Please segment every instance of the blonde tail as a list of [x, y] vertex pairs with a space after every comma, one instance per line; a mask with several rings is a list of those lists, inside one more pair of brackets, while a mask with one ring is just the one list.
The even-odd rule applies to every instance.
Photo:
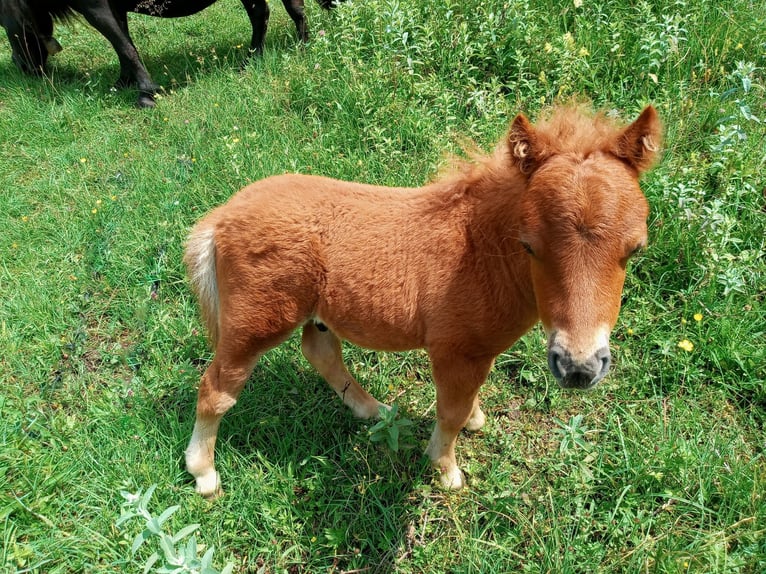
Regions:
[[216, 272], [216, 252], [214, 232], [214, 228], [197, 226], [192, 230], [187, 241], [184, 259], [190, 281], [198, 299], [202, 314], [212, 346], [215, 347], [218, 340], [219, 330], [219, 302]]

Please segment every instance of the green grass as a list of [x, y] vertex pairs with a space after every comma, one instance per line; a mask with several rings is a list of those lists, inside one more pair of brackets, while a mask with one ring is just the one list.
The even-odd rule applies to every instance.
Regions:
[[[139, 572], [150, 551], [129, 554], [136, 530], [116, 528], [124, 490], [134, 492], [157, 483], [151, 510], [181, 505], [168, 522], [173, 532], [199, 522], [198, 541], [217, 548], [216, 563], [234, 562], [236, 572], [577, 572], [756, 573], [766, 571], [766, 343], [766, 295], [765, 20], [762, 4], [741, 0], [715, 5], [697, 0], [669, 3], [584, 0], [581, 6], [547, 0], [352, 1], [327, 14], [308, 2], [312, 43], [297, 47], [292, 24], [280, 6], [273, 6], [265, 57], [239, 70], [250, 30], [239, 2], [227, 0], [194, 17], [171, 21], [132, 16], [133, 37], [155, 79], [167, 88], [154, 110], [134, 110], [135, 91], [109, 89], [118, 76], [117, 59], [104, 39], [78, 19], [56, 29], [65, 51], [53, 58], [48, 79], [23, 78], [11, 65], [8, 43], [0, 47], [0, 572]], [[652, 208], [649, 249], [631, 265], [621, 315], [612, 337], [614, 371], [594, 393], [562, 393], [547, 371], [542, 332], [536, 329], [500, 358], [482, 394], [489, 423], [480, 433], [461, 435], [457, 453], [470, 485], [458, 494], [441, 492], [422, 453], [434, 418], [434, 393], [424, 353], [378, 354], [347, 346], [348, 366], [378, 399], [396, 403], [413, 422], [415, 448], [393, 452], [369, 439], [368, 425], [355, 420], [302, 357], [296, 338], [263, 357], [238, 405], [223, 420], [216, 456], [227, 495], [211, 504], [197, 497], [181, 460], [193, 423], [196, 384], [210, 356], [182, 267], [182, 245], [188, 227], [246, 183], [274, 173], [299, 172], [394, 185], [418, 185], [435, 176], [448, 153], [459, 153], [469, 139], [488, 150], [520, 109], [533, 116], [556, 100], [577, 96], [629, 119], [651, 101], [666, 121], [664, 160], [643, 181]]]

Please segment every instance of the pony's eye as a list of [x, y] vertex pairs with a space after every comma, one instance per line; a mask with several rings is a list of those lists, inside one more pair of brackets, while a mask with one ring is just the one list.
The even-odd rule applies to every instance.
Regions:
[[520, 241], [520, 243], [522, 247], [528, 254], [533, 255], [534, 255], [534, 253], [530, 245], [524, 241]]

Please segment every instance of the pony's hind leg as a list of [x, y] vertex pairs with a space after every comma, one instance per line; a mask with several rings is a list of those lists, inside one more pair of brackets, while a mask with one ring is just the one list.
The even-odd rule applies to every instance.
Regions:
[[378, 416], [380, 406], [385, 406], [364, 390], [347, 370], [342, 358], [341, 343], [337, 336], [324, 325], [319, 326], [312, 321], [303, 326], [302, 345], [302, 350], [305, 357], [331, 386], [346, 405], [350, 407], [356, 416], [365, 419]]
[[214, 465], [214, 452], [217, 434], [221, 418], [234, 405], [260, 354], [254, 354], [235, 359], [225, 352], [221, 352], [219, 344], [219, 350], [201, 379], [198, 395], [195, 424], [189, 444], [185, 452], [186, 468], [195, 478], [197, 492], [206, 498], [214, 498], [222, 493], [220, 479]]

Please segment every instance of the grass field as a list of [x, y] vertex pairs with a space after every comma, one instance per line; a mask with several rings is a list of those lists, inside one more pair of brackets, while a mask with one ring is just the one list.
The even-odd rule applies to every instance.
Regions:
[[[570, 573], [760, 573], [766, 571], [766, 35], [766, 9], [761, 1], [491, 0], [353, 0], [328, 13], [307, 3], [312, 42], [301, 48], [283, 8], [275, 2], [264, 58], [240, 69], [250, 32], [239, 1], [223, 0], [200, 15], [176, 21], [131, 17], [133, 37], [153, 77], [166, 88], [154, 110], [137, 110], [134, 91], [110, 89], [118, 74], [117, 58], [106, 41], [79, 19], [56, 28], [64, 51], [52, 59], [48, 78], [24, 78], [13, 66], [5, 37], [0, 44], [0, 572], [141, 572], [158, 543], [151, 538], [133, 556], [130, 545], [143, 527], [139, 518], [117, 525], [126, 493], [157, 486], [148, 508], [154, 516], [178, 505], [163, 527], [171, 534], [195, 523], [199, 554], [215, 545], [214, 565], [233, 564], [235, 572]], [[482, 432], [460, 436], [457, 458], [469, 477], [465, 491], [441, 492], [423, 451], [434, 420], [434, 394], [425, 353], [379, 354], [346, 346], [347, 364], [377, 399], [396, 404], [414, 423], [413, 438], [396, 453], [369, 439], [369, 424], [356, 421], [302, 357], [296, 337], [263, 357], [240, 401], [224, 419], [216, 453], [226, 495], [210, 504], [196, 495], [183, 465], [200, 374], [211, 357], [181, 263], [184, 235], [197, 218], [248, 182], [273, 173], [300, 172], [392, 185], [421, 185], [470, 142], [490, 150], [519, 110], [534, 117], [551, 102], [584, 97], [628, 121], [646, 104], [654, 103], [667, 125], [663, 161], [642, 180], [651, 207], [649, 248], [630, 265], [620, 320], [612, 335], [613, 370], [596, 390], [583, 395], [560, 391], [547, 369], [543, 333], [538, 327], [500, 358], [481, 394], [489, 420]]]

